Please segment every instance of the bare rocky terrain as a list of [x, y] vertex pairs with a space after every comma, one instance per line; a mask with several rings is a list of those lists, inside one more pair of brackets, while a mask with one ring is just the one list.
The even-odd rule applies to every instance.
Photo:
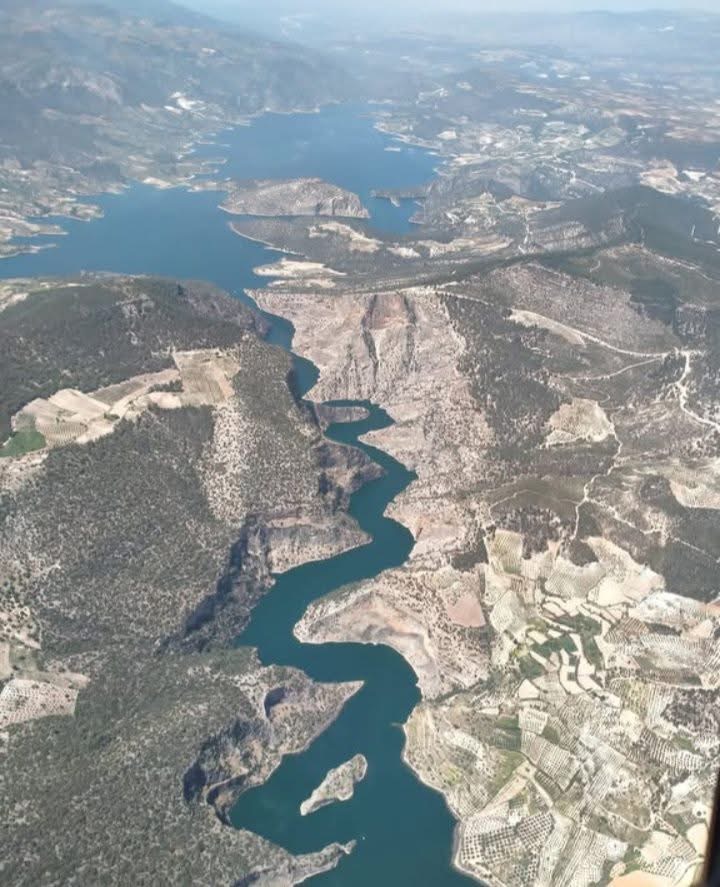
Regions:
[[329, 771], [323, 780], [306, 800], [302, 802], [300, 809], [301, 815], [309, 815], [322, 807], [336, 802], [349, 800], [353, 796], [355, 785], [365, 777], [367, 770], [367, 762], [363, 755], [359, 754]]

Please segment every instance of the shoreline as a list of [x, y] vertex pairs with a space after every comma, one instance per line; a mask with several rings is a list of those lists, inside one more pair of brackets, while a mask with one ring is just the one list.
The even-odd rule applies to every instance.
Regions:
[[[267, 114], [274, 114], [290, 116], [297, 114], [319, 114], [324, 107], [341, 106], [343, 102], [335, 101], [315, 106], [311, 109], [296, 108], [285, 111], [266, 108], [244, 116], [236, 121], [229, 120], [227, 125], [207, 133], [198, 134], [188, 142], [177, 156], [178, 163], [191, 159], [198, 147], [205, 146], [231, 147], [217, 142], [217, 138], [240, 127], [250, 127], [254, 121]], [[89, 190], [84, 196], [70, 190], [66, 192], [62, 205], [66, 205], [68, 199], [80, 198], [80, 205], [93, 206], [82, 202], [84, 197], [89, 200], [101, 198], [110, 195], [120, 195], [136, 184], [146, 184], [159, 190], [175, 188], [183, 188], [192, 191], [191, 183], [200, 176], [212, 174], [204, 169], [181, 178], [173, 177], [162, 181], [167, 183], [161, 186], [138, 178], [128, 178], [124, 181], [110, 183], [100, 190]], [[32, 223], [32, 219], [64, 218], [74, 221], [92, 221], [105, 215], [102, 209], [98, 215], [75, 216], [58, 208], [50, 208], [48, 212], [36, 215], [18, 217], [25, 223]], [[221, 167], [227, 163], [229, 158], [225, 157], [199, 162], [211, 166], [218, 163]], [[0, 260], [21, 255], [32, 255], [34, 252], [20, 251], [9, 254], [0, 254]], [[150, 172], [145, 178], [161, 180], [159, 176]], [[40, 233], [20, 236], [24, 237], [51, 236]], [[17, 237], [11, 237], [2, 242], [11, 244]], [[64, 229], [61, 233], [67, 235], [68, 231]]]
[[406, 752], [408, 742], [407, 723], [398, 725], [404, 736], [403, 748], [401, 758], [403, 765], [407, 767], [417, 780], [421, 784], [441, 797], [447, 809], [455, 823], [453, 831], [451, 854], [449, 865], [458, 872], [485, 887], [486, 882], [469, 870], [463, 868], [457, 859], [461, 835], [462, 821], [457, 817], [444, 793], [428, 782], [421, 775], [408, 760]]
[[[345, 698], [343, 703], [331, 717], [324, 721], [315, 735], [307, 740], [301, 749], [283, 754], [263, 782], [258, 783], [252, 788], [258, 788], [264, 785], [273, 773], [290, 757], [301, 755], [308, 750], [318, 737], [322, 735], [345, 712], [347, 705], [360, 691], [372, 677], [371, 666], [357, 672], [361, 680], [355, 680], [352, 672], [348, 677], [342, 678], [343, 672], [335, 670], [334, 675], [311, 678], [313, 680], [352, 685], [352, 690]], [[372, 575], [379, 575], [386, 566], [386, 562], [381, 559], [385, 556], [381, 550], [387, 544], [384, 540], [385, 528], [381, 523], [378, 530], [372, 525], [367, 532], [364, 528], [365, 522], [360, 522], [357, 527], [369, 538], [367, 542], [350, 545], [341, 552], [336, 550], [331, 556], [327, 556], [315, 561], [303, 561], [302, 566], [320, 563], [353, 551], [362, 552], [361, 557], [366, 557], [364, 550], [367, 545], [374, 542], [378, 542], [378, 547], [373, 556], [380, 558], [380, 564], [377, 568], [373, 565], [377, 572]], [[451, 850], [454, 839], [454, 816], [446, 822], [444, 813], [439, 820], [438, 835], [442, 835], [440, 849], [433, 847], [431, 859], [433, 868], [437, 871], [442, 884], [446, 876], [452, 882], [451, 870], [452, 866], [452, 854], [446, 858], [445, 837], [445, 829], [447, 824], [448, 843]], [[302, 254], [294, 251], [279, 248], [262, 240], [239, 231], [235, 226], [240, 223], [231, 221], [228, 226], [233, 233], [250, 241], [258, 243], [266, 249], [272, 256], [305, 258]], [[374, 711], [372, 699], [369, 698], [363, 702], [362, 710], [371, 731], [375, 728], [382, 729], [394, 728], [396, 720], [405, 719], [406, 715], [402, 715], [389, 721], [378, 719], [378, 715]], [[396, 475], [389, 488], [384, 488], [390, 498], [383, 503], [381, 512], [376, 516], [373, 511], [369, 514], [372, 520], [386, 517], [386, 512], [389, 505], [398, 493], [395, 484], [399, 481]], [[334, 445], [342, 445], [360, 450], [363, 434], [358, 430], [357, 438], [354, 437], [352, 441], [337, 440], [323, 433], [323, 438], [333, 441]], [[302, 356], [293, 350], [292, 336], [288, 342], [284, 333], [278, 346], [283, 348], [293, 359], [302, 360]], [[398, 754], [393, 744], [388, 763], [394, 768], [407, 766], [402, 753]], [[382, 860], [378, 856], [376, 852], [368, 856], [363, 857], [363, 866], [367, 865], [368, 869], [374, 871], [377, 866], [382, 864]], [[280, 315], [270, 315], [255, 305], [256, 310], [263, 316], [268, 317], [272, 324], [280, 327], [288, 322]], [[256, 275], [261, 281], [254, 286], [257, 292], [264, 290], [273, 277]], [[288, 667], [305, 671], [305, 663], [300, 660], [288, 660]], [[175, 186], [182, 189], [188, 193], [192, 193], [192, 188], [186, 181]], [[276, 662], [285, 663], [285, 658], [270, 656], [267, 660], [267, 665]], [[253, 290], [243, 286], [242, 290], [247, 294], [248, 299], [253, 301]], [[306, 400], [311, 396], [312, 388], [301, 393], [301, 399]], [[371, 444], [372, 448], [377, 450], [378, 456], [387, 456], [388, 454]], [[120, 193], [126, 192], [134, 186], [130, 184], [121, 188]], [[408, 848], [402, 846], [403, 858], [407, 857]], [[384, 644], [373, 644], [381, 651], [383, 647], [390, 649]], [[425, 789], [425, 784], [415, 776], [415, 781]], [[347, 577], [338, 583], [338, 588], [347, 583]], [[392, 521], [397, 524], [398, 530], [401, 526], [404, 532], [408, 530], [402, 524]], [[398, 470], [402, 469], [406, 471], [405, 467], [398, 463]], [[278, 578], [291, 570], [276, 574]], [[393, 532], [392, 528], [388, 528], [391, 540]], [[357, 522], [356, 514], [351, 514], [352, 519]], [[251, 645], [256, 646], [252, 640], [247, 640]], [[365, 406], [364, 402], [356, 402], [361, 406]], [[242, 644], [242, 636], [236, 641]], [[445, 802], [443, 810], [449, 810]], [[433, 803], [433, 817], [435, 814], [435, 807]], [[382, 803], [382, 793], [378, 797]], [[407, 665], [407, 661], [402, 657], [403, 662]], [[284, 112], [289, 115], [296, 112]], [[82, 219], [90, 222], [94, 219]], [[383, 656], [379, 652], [380, 662]], [[224, 227], [224, 220], [219, 223]], [[336, 423], [340, 425], [353, 423]], [[375, 461], [373, 454], [369, 457]], [[313, 674], [311, 667], [308, 673]], [[404, 675], [401, 684], [405, 683]], [[382, 410], [382, 406], [378, 405], [378, 409]], [[372, 823], [368, 819], [368, 827]], [[402, 473], [399, 479], [403, 480]], [[367, 485], [363, 484], [360, 489]], [[372, 742], [368, 740], [371, 747]]]
[[[235, 223], [229, 221], [228, 225], [234, 234], [249, 241], [260, 244], [267, 249], [280, 254], [300, 257], [304, 257], [302, 253], [276, 247], [266, 241], [237, 230], [234, 226]], [[264, 288], [263, 286], [253, 288], [259, 290]], [[288, 349], [290, 353], [295, 354], [291, 349]], [[262, 275], [255, 275], [263, 279]], [[272, 279], [270, 275], [266, 279]], [[285, 319], [280, 317], [281, 321]]]
[[[159, 190], [183, 189], [191, 193], [210, 192], [227, 195], [229, 191], [222, 182], [210, 182], [203, 188], [203, 177], [220, 173], [230, 160], [227, 155], [214, 158], [193, 157], [199, 147], [215, 147], [226, 150], [232, 145], [218, 140], [238, 129], [251, 127], [253, 123], [266, 115], [288, 116], [301, 115], [318, 115], [326, 108], [352, 107], [354, 103], [335, 100], [310, 108], [295, 108], [287, 110], [263, 109], [233, 121], [219, 129], [197, 135], [185, 144], [177, 156], [177, 162], [196, 161], [198, 168], [189, 174], [173, 176], [164, 179], [149, 170], [144, 179], [132, 178], [110, 183], [100, 190], [89, 190], [83, 194], [69, 190], [59, 206], [39, 215], [21, 217], [21, 221], [30, 224], [35, 220], [58, 219], [87, 222], [104, 218], [106, 210], [91, 201], [111, 196], [120, 196], [137, 184]], [[392, 140], [426, 151], [432, 156], [441, 158], [441, 163], [432, 167], [433, 176], [442, 176], [442, 166], [453, 160], [438, 153], [435, 148], [384, 127], [373, 109], [364, 114], [370, 120], [373, 129]], [[31, 250], [18, 249], [8, 254], [0, 253], [0, 260], [28, 255], [56, 245], [50, 244]], [[87, 214], [77, 215], [62, 209], [71, 198], [77, 198], [79, 206], [88, 207]], [[30, 238], [45, 236], [65, 236], [70, 233], [65, 227], [52, 234], [42, 232], [18, 236]], [[235, 231], [233, 232], [259, 243], [269, 249], [295, 255], [300, 253], [279, 250], [266, 242]], [[244, 216], [227, 209], [220, 203], [217, 207], [229, 215]], [[362, 221], [371, 221], [371, 213], [367, 218], [352, 216], [338, 218], [358, 219]], [[376, 104], [371, 100], [360, 104], [367, 109]], [[17, 239], [17, 235], [2, 242], [10, 245]], [[280, 218], [269, 214], [254, 217], [261, 218]], [[409, 222], [414, 225], [420, 224], [413, 215]], [[395, 102], [389, 100], [388, 107], [394, 107]], [[419, 208], [423, 205], [420, 201], [414, 201]]]

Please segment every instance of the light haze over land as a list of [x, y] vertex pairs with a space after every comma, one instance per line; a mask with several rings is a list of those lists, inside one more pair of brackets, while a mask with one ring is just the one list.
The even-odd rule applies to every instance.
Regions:
[[[428, 18], [448, 22], [454, 14], [470, 15], [479, 20], [488, 15], [495, 15], [611, 12], [616, 13], [639, 12], [654, 10], [689, 11], [676, 0], [655, 0], [651, 3], [634, 0], [605, 0], [599, 3], [594, 0], [497, 0], [450, 0], [446, 3], [441, 0], [368, 0], [362, 3], [335, 3], [328, 0], [311, 0], [301, 3], [291, 0], [271, 0], [260, 5], [248, 0], [185, 0], [185, 5], [198, 10], [240, 21], [250, 21], [281, 16], [319, 17], [332, 22], [351, 21], [364, 24], [371, 30], [373, 26], [373, 18], [379, 16], [385, 20], [396, 20], [408, 29]], [[690, 8], [699, 11], [720, 12], [720, 0], [696, 0]]]

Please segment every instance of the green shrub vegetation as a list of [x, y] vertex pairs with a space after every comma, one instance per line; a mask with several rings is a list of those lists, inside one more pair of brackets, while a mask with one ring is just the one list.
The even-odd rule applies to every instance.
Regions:
[[0, 457], [13, 457], [41, 449], [46, 445], [46, 441], [44, 437], [41, 433], [33, 430], [15, 432], [10, 438], [0, 449]]
[[559, 652], [564, 649], [567, 653], [573, 653], [577, 651], [576, 646], [572, 639], [569, 635], [562, 635], [556, 638], [551, 638], [541, 644], [536, 645], [533, 649], [539, 654], [545, 658], [549, 658], [554, 652]]
[[544, 673], [544, 669], [542, 665], [530, 655], [526, 655], [518, 659], [518, 665], [523, 676], [530, 680], [539, 677]]

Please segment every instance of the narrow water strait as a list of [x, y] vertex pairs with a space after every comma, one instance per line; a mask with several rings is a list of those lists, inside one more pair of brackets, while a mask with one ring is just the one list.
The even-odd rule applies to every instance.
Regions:
[[[300, 644], [292, 630], [311, 601], [353, 582], [371, 578], [406, 561], [414, 540], [406, 529], [383, 515], [387, 506], [414, 476], [390, 456], [357, 440], [367, 431], [386, 426], [391, 419], [376, 405], [364, 404], [371, 413], [365, 421], [332, 425], [327, 435], [338, 442], [361, 447], [384, 471], [383, 476], [360, 489], [352, 498], [350, 511], [372, 542], [330, 559], [304, 565], [279, 576], [272, 590], [259, 602], [238, 644], [257, 646], [262, 663], [294, 666], [318, 681], [363, 681], [363, 687], [347, 704], [336, 721], [302, 754], [288, 756], [265, 784], [242, 795], [232, 814], [233, 825], [257, 832], [295, 853], [313, 852], [334, 841], [358, 841], [354, 850], [336, 869], [312, 879], [312, 884], [348, 887], [403, 887], [413, 885], [452, 887], [473, 883], [450, 866], [453, 820], [441, 796], [421, 784], [401, 760], [404, 738], [401, 727], [420, 698], [414, 673], [402, 657], [387, 647], [344, 643], [320, 645]], [[266, 285], [251, 269], [276, 260], [279, 254], [231, 233], [227, 216], [218, 209], [219, 194], [176, 189], [161, 191], [135, 184], [121, 195], [97, 199], [106, 214], [100, 221], [67, 223], [68, 236], [51, 239], [59, 245], [38, 254], [0, 261], [0, 277], [77, 274], [83, 270], [102, 270], [210, 280], [248, 302], [244, 289]], [[226, 152], [228, 161], [221, 174], [239, 178], [317, 175], [359, 193], [371, 211], [373, 228], [398, 234], [408, 230], [412, 206], [395, 207], [370, 197], [371, 188], [408, 187], [430, 179], [434, 160], [417, 149], [387, 150], [392, 143], [355, 109], [334, 108], [316, 115], [270, 115], [221, 137], [226, 148], [204, 146], [200, 153], [215, 157]], [[329, 805], [304, 818], [298, 808], [328, 771], [358, 752], [368, 759], [368, 772], [351, 801]], [[281, 318], [270, 317], [272, 343], [291, 350], [293, 327]], [[296, 376], [303, 395], [317, 378], [314, 366], [295, 357]]]
[[[442, 798], [421, 784], [401, 760], [404, 738], [401, 727], [420, 698], [414, 673], [402, 657], [387, 647], [345, 643], [318, 645], [302, 644], [293, 637], [293, 628], [311, 601], [347, 584], [372, 577], [405, 561], [414, 543], [411, 534], [402, 525], [382, 515], [390, 501], [410, 483], [414, 476], [388, 455], [357, 440], [369, 430], [387, 426], [390, 420], [380, 408], [366, 403], [371, 413], [367, 420], [331, 426], [327, 434], [338, 442], [358, 446], [383, 468], [385, 475], [361, 488], [352, 498], [350, 512], [373, 540], [369, 544], [336, 557], [302, 566], [279, 576], [276, 584], [256, 607], [250, 624], [238, 642], [257, 646], [262, 662], [296, 666], [318, 681], [364, 681], [364, 687], [348, 703], [337, 720], [302, 754], [287, 757], [267, 783], [242, 795], [231, 817], [236, 826], [252, 829], [296, 853], [314, 851], [332, 841], [358, 840], [353, 853], [335, 870], [312, 879], [312, 883], [350, 887], [365, 885], [457, 885], [471, 883], [450, 868], [452, 820]], [[357, 785], [352, 801], [329, 805], [307, 817], [300, 817], [299, 805], [321, 781], [327, 771], [360, 752], [369, 760], [367, 778]]]

